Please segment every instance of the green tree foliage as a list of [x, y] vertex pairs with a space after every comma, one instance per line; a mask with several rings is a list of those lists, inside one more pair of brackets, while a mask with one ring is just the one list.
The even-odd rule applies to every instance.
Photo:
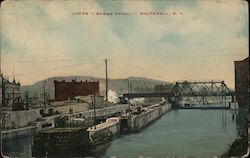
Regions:
[[159, 85], [155, 85], [155, 87], [153, 89], [154, 92], [170, 92], [172, 90], [173, 86], [173, 84], [157, 84]]

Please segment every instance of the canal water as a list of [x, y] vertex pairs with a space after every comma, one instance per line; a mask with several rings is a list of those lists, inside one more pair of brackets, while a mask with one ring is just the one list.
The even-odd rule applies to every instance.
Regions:
[[[233, 110], [172, 110], [150, 125], [137, 133], [119, 136], [113, 140], [101, 157], [109, 157], [113, 156], [122, 157], [156, 157], [170, 157], [177, 156], [200, 157], [206, 157], [224, 154], [229, 148], [233, 141], [237, 138], [238, 132], [236, 122], [238, 112]], [[3, 145], [4, 153], [7, 155], [21, 157], [31, 157], [31, 137], [24, 138], [5, 142]]]

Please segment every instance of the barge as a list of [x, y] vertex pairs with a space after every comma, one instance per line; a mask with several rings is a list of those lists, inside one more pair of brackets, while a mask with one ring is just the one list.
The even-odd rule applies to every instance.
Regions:
[[160, 117], [166, 113], [171, 110], [171, 104], [163, 102], [159, 103], [161, 104], [157, 104], [146, 107], [137, 107], [136, 109], [127, 111], [118, 117], [112, 117], [108, 118], [105, 122], [95, 125], [88, 126], [84, 119], [75, 118], [71, 118], [70, 122], [77, 126], [75, 127], [65, 128], [66, 123], [59, 123], [63, 125], [63, 128], [55, 128], [42, 131], [38, 134], [33, 137], [32, 150], [32, 156], [35, 157], [87, 157], [95, 155], [104, 151], [106, 149], [102, 146], [108, 147], [111, 141], [111, 137], [121, 132], [128, 133], [133, 132], [137, 132], [143, 128], [144, 128]]
[[87, 129], [89, 136], [90, 143], [94, 145], [98, 145], [110, 140], [113, 135], [117, 134], [120, 130], [120, 118], [118, 117], [111, 117], [106, 120], [106, 122], [96, 125], [92, 126]]
[[90, 156], [91, 153], [89, 153], [91, 146], [88, 139], [88, 133], [85, 129], [81, 128], [54, 128], [48, 130], [39, 132], [39, 134], [34, 136], [32, 142], [32, 157], [75, 157]]
[[[107, 144], [111, 141], [111, 137], [115, 134], [119, 132], [120, 127], [119, 122], [119, 118], [117, 117], [107, 118], [106, 122], [86, 128], [75, 127], [67, 128], [54, 128], [42, 131], [33, 137], [32, 146], [32, 156], [35, 157], [86, 157], [95, 155], [101, 152], [97, 147], [100, 145]], [[80, 122], [84, 121], [81, 119], [72, 119], [75, 121]], [[76, 123], [80, 126], [82, 123]]]

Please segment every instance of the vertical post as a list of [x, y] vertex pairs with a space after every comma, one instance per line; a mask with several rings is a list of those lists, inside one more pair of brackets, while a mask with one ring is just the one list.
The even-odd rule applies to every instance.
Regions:
[[133, 88], [132, 86], [132, 82], [130, 82], [130, 93], [133, 93], [132, 87]]
[[214, 87], [214, 83], [213, 80], [211, 81], [212, 85], [211, 83], [212, 93], [214, 92], [214, 88], [212, 87]]
[[5, 86], [3, 74], [1, 72], [1, 80], [2, 84], [1, 82], [2, 86], [2, 106], [5, 106]]
[[128, 88], [128, 95], [130, 92], [129, 83], [129, 79], [127, 79], [127, 82], [128, 86], [127, 84]]
[[46, 93], [45, 91], [46, 85], [46, 80], [44, 80], [44, 90], [43, 88], [44, 92], [44, 96], [43, 94], [44, 98], [43, 97], [44, 101], [44, 106], [46, 112], [46, 95], [45, 97]]
[[[128, 89], [128, 95], [130, 93], [129, 84], [129, 79], [127, 79], [127, 82], [128, 86], [127, 84], [128, 88], [127, 91]], [[130, 101], [128, 96], [128, 104], [130, 104]]]
[[12, 105], [16, 104], [15, 103], [15, 84], [14, 86], [15, 83], [13, 81], [13, 100]]
[[95, 107], [96, 103], [95, 98], [96, 97], [95, 90], [95, 82], [93, 83], [94, 87], [94, 99], [93, 97], [94, 101], [93, 99], [94, 104], [93, 102], [94, 108], [94, 127], [96, 130], [96, 105]]
[[105, 59], [105, 63], [106, 77], [106, 105], [108, 101], [108, 72], [107, 63], [107, 59]]
[[15, 81], [14, 70], [14, 64], [13, 67], [13, 81]]

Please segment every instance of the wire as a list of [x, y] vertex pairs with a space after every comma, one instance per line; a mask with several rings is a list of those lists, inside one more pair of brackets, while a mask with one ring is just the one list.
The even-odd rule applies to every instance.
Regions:
[[[26, 64], [27, 63], [36, 63], [40, 62], [38, 63], [45, 62], [54, 62], [52, 63], [57, 62], [80, 62], [81, 64], [82, 60], [78, 60], [62, 59], [56, 59], [54, 60], [5, 60], [1, 62], [6, 63], [13, 63], [17, 64], [22, 63]], [[97, 60], [92, 59], [92, 60], [87, 63], [91, 62], [91, 63], [93, 62], [100, 61], [100, 59], [95, 59]]]
[[14, 75], [16, 76], [20, 76], [18, 77], [22, 76], [34, 74], [39, 73], [45, 72], [43, 73], [50, 71], [56, 70], [64, 68], [68, 68], [77, 66], [87, 64], [89, 63], [77, 63], [79, 64], [75, 64], [71, 65], [73, 64], [69, 65], [63, 66], [53, 68], [47, 69], [36, 71], [29, 72], [27, 73], [22, 73]]
[[[132, 57], [134, 58], [129, 57], [126, 57], [112, 58], [112, 60], [120, 61], [121, 60], [128, 60], [128, 59], [129, 58], [129, 60], [147, 60], [147, 59], [154, 60], [165, 60], [169, 58], [180, 58], [193, 57], [191, 58], [196, 57], [231, 57], [242, 56], [246, 56], [246, 54], [242, 53], [238, 53], [240, 54], [231, 55], [233, 54], [205, 54], [189, 55], [164, 55], [150, 56], [146, 56], [144, 55], [140, 57]], [[174, 54], [176, 53], [171, 53]]]
[[130, 75], [130, 74], [122, 69], [118, 66], [112, 62], [108, 62], [114, 66], [114, 68], [115, 68], [124, 73], [128, 75], [129, 77]]
[[[93, 72], [97, 72], [95, 70], [103, 64], [104, 63], [99, 63], [101, 64], [98, 64], [94, 67], [93, 67], [82, 73], [83, 76], [84, 74], [84, 76], [88, 74], [89, 73]], [[94, 73], [92, 73], [92, 74], [93, 74]], [[91, 75], [91, 74], [90, 73], [90, 75]]]

